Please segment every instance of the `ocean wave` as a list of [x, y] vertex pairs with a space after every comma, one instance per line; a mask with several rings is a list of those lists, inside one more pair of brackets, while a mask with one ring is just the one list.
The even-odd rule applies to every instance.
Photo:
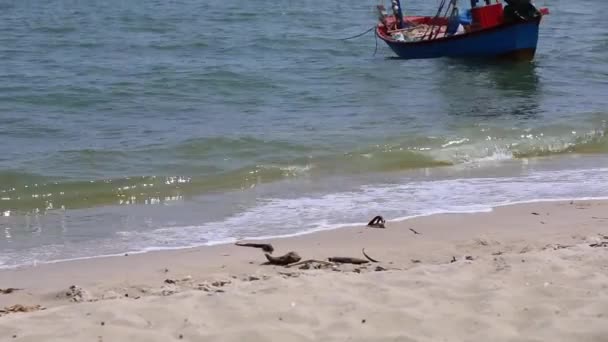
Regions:
[[369, 218], [381, 213], [387, 219], [398, 220], [441, 213], [469, 213], [490, 211], [493, 207], [526, 202], [567, 200], [581, 198], [606, 198], [608, 193], [608, 168], [533, 172], [521, 177], [475, 178], [408, 182], [394, 184], [364, 185], [355, 190], [315, 196], [302, 196], [294, 198], [262, 198], [256, 206], [222, 220], [193, 226], [171, 227], [145, 232], [124, 232], [124, 237], [135, 238], [149, 249], [155, 246], [175, 247], [181, 245], [192, 246], [211, 243], [216, 240], [229, 241], [236, 239], [289, 236], [365, 223]]
[[0, 267], [5, 268], [47, 262], [88, 258], [103, 255], [119, 255], [126, 252], [135, 253], [229, 243], [239, 239], [258, 239], [295, 236], [313, 232], [363, 224], [370, 218], [380, 213], [389, 220], [399, 220], [444, 213], [464, 213], [487, 212], [498, 206], [520, 203], [580, 199], [606, 199], [608, 192], [608, 169], [604, 168], [532, 172], [516, 177], [492, 177], [415, 181], [406, 177], [399, 182], [389, 184], [363, 185], [351, 190], [315, 195], [305, 195], [294, 197], [261, 197], [255, 205], [223, 218], [196, 225], [171, 225], [148, 230], [120, 230], [109, 236], [73, 244], [41, 246], [19, 251], [7, 250], [0, 254]]
[[[172, 145], [157, 144], [121, 150], [95, 149], [86, 148], [61, 151], [48, 156], [44, 163], [51, 169], [61, 171], [62, 176], [21, 173], [9, 170], [0, 172], [1, 209], [17, 211], [42, 210], [61, 208], [82, 208], [103, 205], [128, 204], [153, 204], [200, 195], [212, 191], [226, 191], [251, 188], [263, 184], [292, 178], [307, 177], [319, 178], [459, 165], [480, 164], [571, 154], [608, 154], [608, 139], [604, 122], [599, 128], [590, 130], [562, 127], [530, 129], [515, 129], [481, 128], [462, 136], [407, 137], [385, 143], [341, 153], [338, 148], [248, 137], [233, 138], [219, 137], [191, 139]], [[106, 168], [116, 173], [129, 173], [131, 169], [149, 168], [153, 160], [156, 171], [149, 174], [104, 178]], [[95, 167], [85, 176], [77, 172]], [[169, 179], [188, 179], [180, 183], [173, 183]]]

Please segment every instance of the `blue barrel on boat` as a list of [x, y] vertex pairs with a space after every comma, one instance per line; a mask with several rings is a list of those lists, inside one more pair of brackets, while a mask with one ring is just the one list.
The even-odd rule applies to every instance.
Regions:
[[459, 14], [459, 20], [460, 24], [465, 25], [471, 25], [473, 20], [472, 17], [472, 13], [470, 9], [468, 9]]

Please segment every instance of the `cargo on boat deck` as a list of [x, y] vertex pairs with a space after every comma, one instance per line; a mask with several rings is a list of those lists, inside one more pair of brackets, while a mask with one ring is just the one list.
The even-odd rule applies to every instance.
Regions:
[[474, 23], [481, 29], [489, 28], [500, 25], [503, 21], [503, 7], [501, 3], [498, 3], [480, 7], [475, 7], [471, 9], [472, 18]]

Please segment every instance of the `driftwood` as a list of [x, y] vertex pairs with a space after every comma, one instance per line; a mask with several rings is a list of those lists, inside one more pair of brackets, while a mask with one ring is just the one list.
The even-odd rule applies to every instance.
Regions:
[[418, 232], [412, 228], [408, 229], [411, 231], [416, 235], [420, 235], [421, 233]]
[[342, 263], [353, 264], [357, 265], [369, 263], [369, 261], [367, 260], [357, 258], [345, 257], [331, 257], [327, 259], [331, 262], [338, 263]]
[[380, 261], [378, 261], [370, 257], [365, 253], [365, 249], [363, 247], [362, 252], [362, 253], [365, 257], [367, 259], [372, 262], [376, 263]]
[[375, 228], [386, 228], [385, 225], [386, 222], [382, 216], [375, 216], [367, 225], [368, 227]]
[[265, 254], [266, 257], [268, 261], [266, 264], [282, 266], [285, 266], [299, 262], [302, 258], [295, 252], [288, 252], [288, 253], [282, 256], [276, 257], [274, 257], [268, 254]]
[[237, 246], [246, 247], [261, 248], [264, 252], [269, 253], [273, 253], [274, 249], [272, 245], [271, 244], [257, 243], [242, 243], [238, 242], [234, 244]]
[[0, 289], [0, 294], [10, 294], [14, 292], [22, 290], [23, 289], [17, 288], [8, 288], [4, 289]]

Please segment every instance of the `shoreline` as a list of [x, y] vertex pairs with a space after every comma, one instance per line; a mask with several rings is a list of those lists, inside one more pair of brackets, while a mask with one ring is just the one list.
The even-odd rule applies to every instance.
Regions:
[[[551, 335], [555, 341], [590, 340], [607, 332], [602, 317], [608, 317], [608, 269], [605, 264], [608, 241], [608, 201], [587, 200], [520, 204], [498, 207], [491, 212], [462, 214], [447, 213], [388, 223], [385, 230], [358, 226], [266, 241], [274, 246], [276, 257], [293, 250], [305, 259], [325, 260], [335, 256], [363, 258], [361, 249], [380, 262], [363, 265], [336, 265], [326, 268], [290, 268], [262, 265], [266, 260], [260, 249], [221, 245], [47, 264], [19, 269], [0, 270], [0, 287], [21, 289], [8, 294], [0, 294], [0, 309], [20, 304], [37, 312], [0, 314], [0, 336], [15, 336], [24, 342], [45, 339], [79, 341], [102, 337], [111, 340], [124, 340], [128, 336], [136, 341], [199, 340], [203, 338], [226, 341], [239, 340], [265, 341], [286, 336], [295, 341], [345, 340], [334, 335], [350, 331], [362, 333], [365, 341], [393, 339], [403, 333], [404, 323], [410, 336], [401, 340], [434, 341], [454, 335], [474, 341], [485, 341], [489, 335], [505, 341], [520, 340], [522, 336]], [[541, 316], [547, 326], [533, 327], [528, 322]], [[447, 320], [460, 323], [446, 330], [436, 325]], [[475, 333], [463, 328], [481, 323]], [[580, 310], [585, 310], [585, 322], [579, 322]], [[415, 317], [426, 317], [423, 324]]]
[[[114, 255], [88, 257], [39, 263], [35, 265], [26, 265], [0, 269], [0, 283], [5, 283], [5, 273], [28, 273], [41, 270], [56, 268], [65, 269], [72, 265], [101, 264], [114, 264], [116, 260], [133, 259], [161, 259], [165, 256], [169, 257], [192, 253], [208, 254], [218, 252], [233, 251], [235, 241], [266, 241], [275, 245], [285, 244], [290, 245], [297, 244], [301, 241], [312, 240], [322, 240], [325, 236], [346, 235], [355, 230], [361, 234], [362, 230], [373, 232], [377, 229], [371, 229], [362, 224], [346, 224], [339, 227], [308, 232], [302, 232], [286, 236], [277, 236], [241, 239], [209, 245], [171, 248], [138, 252], [127, 252]], [[392, 226], [399, 230], [406, 226], [446, 219], [453, 217], [463, 219], [469, 218], [473, 220], [484, 215], [492, 215], [503, 210], [517, 210], [521, 208], [530, 208], [557, 205], [574, 205], [592, 203], [608, 204], [608, 198], [584, 198], [582, 199], [554, 199], [527, 201], [494, 206], [487, 210], [467, 212], [442, 212], [397, 219], [387, 221], [387, 232]], [[247, 254], [258, 254], [262, 252], [250, 251], [246, 248], [237, 248], [237, 251], [241, 251]], [[458, 228], [454, 228], [455, 231], [450, 233], [456, 234]]]
[[[329, 227], [303, 231], [285, 235], [274, 235], [254, 237], [249, 237], [238, 239], [233, 237], [218, 241], [198, 245], [178, 247], [154, 247], [140, 251], [127, 251], [113, 254], [84, 257], [37, 262], [32, 264], [26, 264], [10, 266], [0, 266], [0, 272], [7, 270], [17, 270], [59, 263], [67, 263], [86, 260], [122, 257], [126, 254], [131, 255], [138, 255], [152, 253], [159, 253], [175, 251], [231, 245], [238, 241], [252, 241], [275, 240], [289, 239], [323, 232], [360, 227], [366, 226], [367, 222], [364, 223], [354, 223], [334, 224]], [[417, 215], [387, 219], [386, 223], [401, 223], [412, 220], [440, 215], [462, 215], [488, 213], [492, 212], [498, 208], [530, 204], [543, 203], [554, 203], [576, 201], [608, 201], [608, 196], [603, 197], [558, 198], [550, 199], [536, 199], [495, 204], [488, 205], [487, 208], [468, 211], [440, 211]]]
[[[376, 177], [356, 179], [335, 186], [331, 183], [316, 185], [310, 189], [305, 180], [285, 183], [286, 189], [275, 185], [241, 193], [223, 193], [166, 206], [105, 206], [84, 210], [53, 211], [35, 217], [31, 225], [27, 216], [2, 218], [6, 236], [0, 242], [2, 269], [11, 269], [41, 264], [142, 253], [160, 250], [174, 250], [227, 243], [244, 238], [263, 239], [295, 236], [366, 223], [372, 217], [379, 215], [393, 221], [449, 212], [481, 212], [497, 206], [541, 201], [577, 199], [602, 199], [608, 192], [606, 170], [597, 159], [576, 158], [556, 159], [523, 165], [513, 164], [471, 170], [465, 169], [444, 174], [433, 173], [389, 174], [378, 184]], [[283, 197], [284, 191], [293, 195]], [[573, 167], [563, 169], [566, 164]]]

